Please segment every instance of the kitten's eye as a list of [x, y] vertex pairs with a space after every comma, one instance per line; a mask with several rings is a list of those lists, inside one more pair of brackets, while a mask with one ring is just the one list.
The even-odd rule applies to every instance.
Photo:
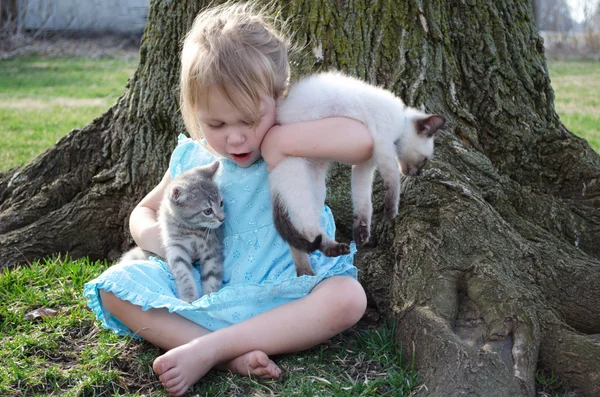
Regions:
[[220, 207], [222, 208], [224, 206], [224, 202], [222, 199], [220, 202]]
[[210, 208], [206, 209], [202, 212], [206, 215], [211, 215], [213, 212], [214, 211]]

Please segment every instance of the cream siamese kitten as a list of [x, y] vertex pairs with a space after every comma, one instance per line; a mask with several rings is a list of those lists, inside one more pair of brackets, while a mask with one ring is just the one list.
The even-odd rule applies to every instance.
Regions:
[[[418, 175], [424, 165], [433, 156], [435, 132], [445, 124], [445, 119], [437, 115], [429, 115], [407, 106], [390, 92], [337, 72], [328, 72], [307, 77], [291, 87], [287, 96], [277, 105], [277, 124], [284, 124], [340, 116], [348, 117], [363, 122], [373, 136], [374, 146], [372, 158], [364, 163], [352, 166], [352, 195], [354, 212], [353, 233], [358, 246], [362, 246], [369, 240], [372, 212], [371, 194], [374, 170], [378, 169], [384, 182], [385, 192], [384, 215], [388, 220], [397, 216], [400, 197], [401, 174], [413, 176]], [[349, 246], [331, 239], [324, 233], [320, 224], [320, 215], [325, 201], [325, 180], [331, 161], [312, 158], [288, 157], [279, 163], [269, 175], [275, 226], [282, 237], [290, 246], [298, 275], [314, 275], [307, 253], [318, 249], [328, 256], [336, 256], [350, 253]]]

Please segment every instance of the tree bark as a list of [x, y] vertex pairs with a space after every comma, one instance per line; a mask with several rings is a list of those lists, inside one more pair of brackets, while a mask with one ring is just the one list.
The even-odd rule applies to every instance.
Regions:
[[[600, 396], [600, 344], [593, 336], [600, 332], [600, 156], [582, 139], [571, 134], [561, 123], [555, 109], [541, 40], [535, 27], [530, 0], [431, 1], [280, 1], [283, 17], [290, 17], [294, 40], [306, 50], [294, 59], [295, 76], [333, 67], [394, 91], [410, 105], [446, 116], [447, 126], [436, 141], [436, 156], [421, 177], [405, 179], [400, 214], [393, 223], [382, 219], [382, 181], [375, 180], [372, 243], [359, 252], [356, 262], [371, 302], [384, 318], [397, 322], [397, 338], [409, 359], [413, 357], [424, 382], [423, 396], [534, 396], [536, 368], [551, 369], [583, 396]], [[75, 130], [27, 166], [0, 173], [0, 240], [2, 266], [11, 266], [57, 252], [67, 252], [74, 256], [115, 259], [131, 242], [127, 232], [128, 215], [135, 203], [160, 180], [183, 124], [177, 111], [178, 53], [180, 40], [205, 2], [152, 2], [149, 22], [141, 45], [139, 66], [126, 91], [113, 108], [82, 130]], [[327, 196], [342, 235], [352, 235], [348, 167], [336, 166], [331, 173]]]

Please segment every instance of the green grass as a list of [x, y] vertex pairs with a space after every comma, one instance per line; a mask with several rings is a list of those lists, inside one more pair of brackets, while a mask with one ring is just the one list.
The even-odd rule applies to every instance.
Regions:
[[0, 61], [0, 171], [19, 165], [25, 164], [50, 147], [60, 138], [73, 129], [85, 126], [109, 108], [124, 91], [127, 80], [133, 73], [138, 63], [137, 59], [103, 58], [99, 59], [81, 58], [45, 58], [36, 55]]
[[[69, 396], [155, 395], [166, 396], [151, 368], [152, 360], [160, 354], [158, 349], [144, 342], [127, 337], [119, 337], [100, 327], [82, 295], [83, 285], [108, 267], [107, 262], [73, 261], [59, 258], [0, 272], [0, 396], [62, 395]], [[254, 395], [259, 396], [407, 396], [419, 384], [418, 375], [403, 365], [400, 351], [393, 342], [393, 330], [388, 325], [377, 329], [350, 331], [303, 353], [275, 357], [276, 362], [283, 369], [284, 377], [278, 381], [246, 378], [224, 372], [211, 372], [193, 388], [193, 393], [202, 396]], [[49, 308], [59, 311], [56, 316], [44, 319], [28, 319], [27, 314], [39, 308]]]
[[552, 371], [547, 371], [538, 369], [535, 374], [537, 389], [538, 393], [541, 392], [545, 393], [545, 395], [555, 397], [566, 397], [570, 394], [566, 390], [562, 380], [556, 376], [556, 374]]
[[555, 91], [555, 107], [563, 123], [573, 133], [586, 139], [595, 150], [600, 153], [600, 63], [595, 62], [555, 61], [548, 63], [552, 86]]

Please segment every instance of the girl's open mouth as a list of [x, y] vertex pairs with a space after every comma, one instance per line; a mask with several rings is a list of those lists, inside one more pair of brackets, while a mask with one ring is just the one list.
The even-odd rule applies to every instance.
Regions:
[[231, 157], [236, 161], [240, 161], [239, 162], [247, 160], [250, 157], [251, 153], [249, 152], [250, 153], [232, 154], [231, 153]]

